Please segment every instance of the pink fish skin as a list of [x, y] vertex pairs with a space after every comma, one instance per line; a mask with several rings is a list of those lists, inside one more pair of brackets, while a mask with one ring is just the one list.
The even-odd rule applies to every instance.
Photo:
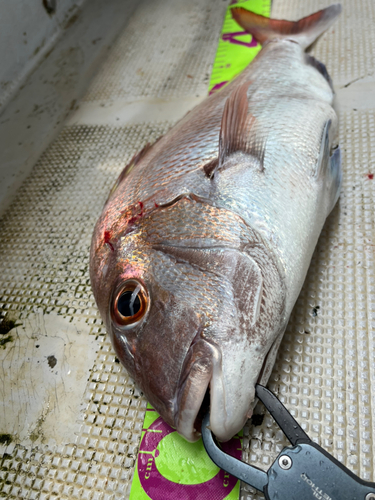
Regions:
[[199, 438], [199, 421], [209, 396], [211, 429], [224, 442], [238, 432], [252, 413], [255, 384], [267, 382], [291, 312], [305, 278], [312, 254], [325, 220], [338, 198], [341, 180], [340, 153], [334, 142], [337, 119], [334, 109], [332, 84], [324, 65], [305, 53], [305, 49], [334, 22], [342, 8], [337, 4], [296, 22], [270, 20], [238, 8], [233, 8], [233, 15], [242, 27], [260, 40], [264, 46], [254, 61], [232, 82], [200, 104], [153, 145], [148, 145], [126, 166], [111, 192], [94, 230], [90, 258], [91, 282], [97, 304], [118, 357], [152, 404], [165, 420], [187, 439], [193, 441]]

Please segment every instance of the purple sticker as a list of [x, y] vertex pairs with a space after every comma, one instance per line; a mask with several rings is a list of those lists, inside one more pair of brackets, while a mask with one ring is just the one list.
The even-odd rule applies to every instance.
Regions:
[[[203, 483], [197, 484], [181, 484], [175, 483], [164, 477], [158, 470], [155, 463], [155, 459], [159, 453], [157, 449], [158, 444], [168, 435], [176, 431], [167, 424], [159, 416], [146, 431], [140, 445], [138, 460], [138, 475], [142, 486], [147, 495], [153, 500], [196, 500], [200, 499], [211, 500], [223, 500], [233, 489], [237, 482], [237, 478], [220, 469], [216, 475], [211, 479]], [[241, 451], [239, 438], [236, 437], [226, 443], [222, 443], [222, 447], [225, 452], [240, 460], [242, 452]]]
[[[249, 48], [257, 46], [257, 42], [255, 38], [247, 32], [245, 31], [240, 31], [242, 32], [237, 32], [227, 33], [223, 34], [222, 37], [223, 41], [229, 41], [229, 43], [245, 46]], [[236, 37], [240, 36], [244, 36], [242, 35], [248, 35], [252, 38], [250, 42], [245, 42], [237, 39]]]
[[222, 87], [228, 83], [228, 81], [223, 81], [213, 86], [209, 93], [209, 95], [210, 95], [222, 88]]

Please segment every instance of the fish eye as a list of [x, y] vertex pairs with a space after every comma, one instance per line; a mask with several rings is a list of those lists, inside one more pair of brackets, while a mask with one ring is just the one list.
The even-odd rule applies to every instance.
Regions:
[[141, 320], [145, 315], [149, 306], [149, 296], [144, 286], [138, 280], [126, 280], [117, 291], [113, 301], [111, 315], [114, 322], [121, 326], [133, 326]]

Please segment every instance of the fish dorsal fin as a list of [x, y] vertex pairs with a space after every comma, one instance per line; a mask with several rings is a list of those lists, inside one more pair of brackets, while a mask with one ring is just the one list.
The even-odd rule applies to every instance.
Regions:
[[248, 101], [247, 92], [250, 82], [246, 82], [234, 90], [232, 92], [226, 101], [222, 117], [219, 141], [219, 162], [216, 170], [223, 169], [226, 159], [235, 152], [241, 151], [249, 154], [257, 158], [260, 163], [260, 169], [263, 170], [264, 155], [265, 149], [265, 140], [262, 140], [256, 133], [255, 127], [256, 119], [248, 110]]

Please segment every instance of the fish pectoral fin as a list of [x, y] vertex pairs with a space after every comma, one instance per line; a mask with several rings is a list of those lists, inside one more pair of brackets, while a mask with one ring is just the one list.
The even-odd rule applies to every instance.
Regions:
[[231, 12], [234, 19], [243, 29], [252, 34], [259, 43], [264, 44], [272, 40], [288, 39], [299, 43], [304, 50], [310, 45], [325, 31], [329, 28], [341, 12], [341, 4], [334, 4], [297, 21], [292, 21], [272, 19], [251, 12], [241, 7], [236, 7], [232, 8]]
[[246, 82], [232, 91], [225, 104], [221, 123], [221, 127], [219, 141], [219, 161], [212, 176], [218, 171], [225, 168], [226, 159], [234, 153], [241, 151], [255, 157], [259, 162], [260, 170], [263, 171], [264, 167], [265, 148], [266, 140], [259, 135], [256, 130], [256, 119], [248, 110], [248, 101], [247, 92], [250, 82]]
[[328, 120], [325, 124], [322, 133], [322, 137], [321, 142], [320, 149], [315, 170], [313, 174], [316, 179], [320, 179], [326, 175], [326, 170], [329, 164], [330, 154], [330, 148], [329, 133], [331, 126], [332, 121]]
[[341, 188], [342, 180], [341, 155], [341, 151], [339, 145], [333, 153], [330, 158], [330, 172], [331, 176], [330, 195], [331, 204], [329, 212], [333, 209], [339, 197]]
[[340, 192], [342, 179], [341, 160], [341, 152], [339, 146], [335, 149], [332, 155], [330, 155], [330, 144], [329, 133], [331, 125], [331, 120], [328, 120], [325, 124], [323, 131], [320, 151], [319, 154], [316, 169], [314, 176], [317, 180], [326, 178], [326, 184], [327, 182], [329, 202], [328, 200], [329, 209], [328, 213], [332, 210], [338, 199]]

